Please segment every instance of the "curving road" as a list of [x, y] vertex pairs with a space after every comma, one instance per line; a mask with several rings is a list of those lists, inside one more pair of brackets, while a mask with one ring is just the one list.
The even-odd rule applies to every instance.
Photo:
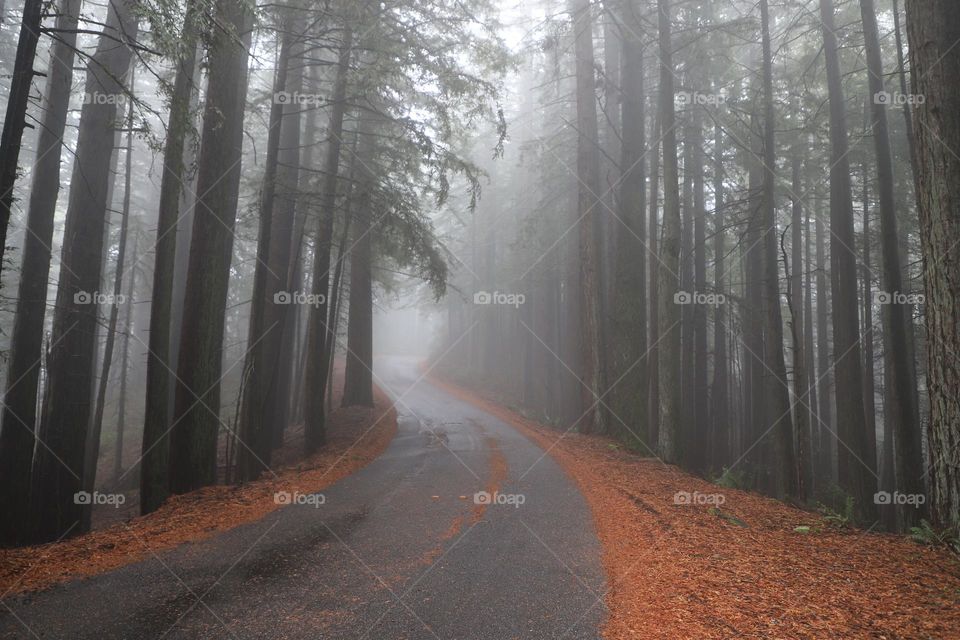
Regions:
[[[381, 458], [324, 491], [323, 505], [292, 505], [204, 542], [189, 544], [106, 574], [66, 584], [35, 595], [7, 597], [0, 606], [0, 638], [141, 639], [153, 638], [442, 639], [595, 639], [605, 614], [602, 596], [605, 590], [599, 546], [587, 505], [572, 482], [542, 449], [496, 418], [453, 397], [421, 378], [415, 360], [387, 357], [377, 361], [378, 384], [398, 402], [399, 433]], [[475, 504], [475, 492], [497, 493], [494, 504]]]

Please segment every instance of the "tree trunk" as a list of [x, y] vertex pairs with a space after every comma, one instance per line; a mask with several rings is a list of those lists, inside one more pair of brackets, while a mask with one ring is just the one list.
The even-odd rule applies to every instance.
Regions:
[[[372, 330], [373, 316], [372, 287], [372, 238], [374, 231], [374, 213], [382, 205], [373, 198], [377, 177], [371, 168], [376, 166], [377, 118], [372, 112], [366, 110], [361, 113], [358, 128], [358, 157], [360, 180], [356, 193], [356, 203], [351, 205], [355, 221], [353, 242], [348, 252], [350, 263], [350, 281], [347, 335], [347, 351], [342, 406], [373, 406], [372, 374], [373, 358]], [[328, 343], [331, 347], [334, 343], [332, 335]]]
[[346, 108], [346, 94], [352, 51], [352, 30], [349, 22], [345, 27], [343, 41], [340, 48], [330, 116], [319, 216], [319, 227], [314, 249], [312, 291], [315, 296], [322, 296], [323, 303], [309, 310], [304, 405], [306, 452], [311, 453], [326, 443], [324, 396], [328, 382], [325, 355], [334, 341], [327, 325], [327, 301], [329, 294], [329, 278], [332, 240], [341, 154], [344, 115]]
[[827, 278], [826, 229], [819, 211], [815, 215], [816, 243], [816, 263], [818, 267], [816, 275], [817, 307], [817, 372], [818, 414], [820, 419], [818, 423], [817, 471], [815, 475], [826, 485], [835, 481], [837, 476], [836, 455], [835, 409], [832, 401], [833, 379], [832, 367], [829, 362], [830, 344], [830, 335], [829, 324], [830, 311], [828, 307], [829, 293]]
[[[623, 173], [619, 191], [620, 221], [627, 231], [616, 244], [616, 285], [612, 290], [613, 339], [616, 346], [609, 355], [617, 362], [613, 367], [616, 403], [615, 414], [623, 419], [630, 432], [622, 435], [645, 441], [647, 432], [636, 427], [647, 422], [649, 389], [648, 374], [647, 332], [646, 209], [644, 78], [644, 54], [639, 35], [640, 18], [633, 2], [625, 3], [622, 19], [626, 25], [622, 39], [622, 111], [623, 135], [620, 161]], [[655, 442], [646, 444], [655, 448]]]
[[593, 24], [588, 0], [570, 0], [570, 11], [573, 21], [576, 68], [577, 141], [578, 219], [580, 286], [579, 291], [580, 313], [580, 350], [582, 361], [581, 377], [582, 381], [581, 393], [584, 411], [579, 423], [579, 429], [584, 432], [603, 433], [607, 428], [606, 412], [603, 397], [606, 391], [605, 343], [603, 330], [602, 289], [602, 273], [600, 249], [602, 235], [601, 210], [604, 205], [600, 196], [600, 160], [595, 85], [595, 66], [593, 46]]
[[[728, 462], [730, 447], [729, 402], [728, 398], [729, 368], [727, 349], [727, 328], [726, 305], [718, 305], [715, 310], [714, 323], [714, 375], [711, 390], [712, 426], [710, 440], [710, 459], [713, 466], [718, 469]], [[726, 268], [724, 181], [723, 158], [723, 129], [717, 121], [714, 132], [713, 185], [715, 206], [714, 215], [714, 290], [719, 295], [727, 295], [725, 282]]]
[[117, 111], [124, 89], [119, 80], [127, 75], [133, 51], [129, 46], [117, 46], [117, 41], [134, 42], [138, 32], [138, 22], [130, 2], [122, 1], [111, 5], [105, 27], [92, 62], [88, 67], [85, 89], [88, 96], [112, 96], [110, 100], [90, 99], [82, 108], [65, 228], [49, 359], [49, 374], [39, 438], [47, 445], [38, 449], [34, 471], [36, 480], [33, 504], [36, 517], [35, 542], [55, 540], [66, 534], [79, 532], [82, 507], [73, 496], [82, 489], [85, 445], [91, 418], [93, 381], [98, 320], [97, 294], [101, 281], [104, 233]]
[[[150, 312], [150, 324], [146, 378], [146, 391], [140, 469], [140, 513], [147, 514], [158, 508], [166, 498], [168, 490], [169, 439], [171, 400], [173, 386], [172, 329], [175, 265], [178, 248], [180, 200], [185, 171], [185, 139], [191, 123], [191, 96], [194, 92], [196, 53], [197, 7], [192, 0], [187, 5], [183, 29], [183, 54], [177, 62], [163, 159]], [[184, 251], [188, 248], [181, 245], [180, 250]]]
[[[904, 293], [899, 243], [900, 234], [894, 197], [894, 173], [885, 102], [877, 99], [884, 90], [883, 68], [874, 0], [860, 0], [864, 32], [870, 91], [874, 97], [871, 116], [877, 167], [881, 254], [883, 283], [887, 296], [891, 296], [881, 309], [887, 378], [885, 379], [886, 401], [885, 410], [890, 412], [895, 430], [896, 487], [902, 493], [918, 495], [924, 493], [924, 484], [918, 471], [923, 465], [921, 446], [919, 409], [914, 384], [911, 343], [908, 333], [912, 332], [910, 313], [911, 306], [900, 296]], [[917, 525], [926, 510], [905, 505], [901, 512], [905, 528]]]
[[858, 518], [869, 525], [876, 520], [874, 497], [877, 481], [874, 464], [869, 457], [869, 443], [863, 403], [860, 339], [858, 321], [858, 294], [851, 183], [845, 108], [832, 0], [820, 0], [820, 12], [823, 31], [829, 98], [831, 153], [830, 175], [831, 287], [833, 306], [833, 343], [837, 414], [836, 418], [839, 460], [839, 485], [853, 497]]
[[[137, 263], [134, 264], [128, 279], [128, 287], [125, 301], [126, 309], [124, 324], [125, 329], [124, 333], [121, 359], [120, 384], [118, 395], [118, 417], [116, 433], [113, 481], [116, 486], [122, 479], [123, 446], [125, 433], [130, 341], [134, 328], [133, 314], [137, 275]], [[134, 233], [134, 240], [133, 255], [136, 255], [139, 236], [139, 228]]]
[[680, 369], [680, 307], [675, 300], [679, 284], [678, 280], [681, 227], [676, 128], [674, 108], [674, 88], [670, 0], [658, 0], [660, 67], [659, 105], [662, 130], [664, 201], [663, 228], [660, 255], [658, 290], [660, 343], [662, 355], [659, 359], [660, 411], [659, 443], [661, 455], [666, 462], [678, 464], [682, 454], [680, 443], [681, 426]]
[[50, 60], [38, 138], [33, 182], [31, 188], [22, 252], [23, 256], [9, 361], [0, 440], [0, 512], [7, 514], [0, 522], [0, 545], [13, 545], [20, 541], [27, 522], [38, 396], [39, 377], [43, 355], [44, 322], [56, 207], [60, 186], [60, 163], [73, 74], [78, 18], [82, 0], [62, 0], [56, 24], [59, 35], [50, 48]]
[[658, 108], [651, 135], [654, 142], [651, 151], [652, 158], [648, 231], [648, 276], [649, 302], [648, 306], [649, 322], [648, 388], [649, 392], [647, 417], [648, 421], [647, 435], [650, 446], [656, 450], [659, 445], [659, 429], [660, 419], [659, 340], [660, 336], [659, 323], [659, 286], [660, 268], [658, 250], [658, 225], [660, 170], [660, 149], [661, 121]]
[[35, 73], [33, 67], [41, 29], [43, 0], [25, 0], [17, 49], [7, 100], [6, 110], [0, 143], [0, 271], [2, 271], [8, 229], [14, 197], [14, 190], [18, 174], [20, 152], [23, 132], [27, 125], [26, 118], [32, 83]]
[[170, 434], [170, 491], [182, 493], [216, 482], [217, 437], [220, 424], [220, 387], [225, 313], [238, 199], [242, 150], [244, 109], [246, 102], [250, 16], [241, 0], [224, 0], [216, 5], [217, 18], [222, 26], [216, 33], [209, 54], [210, 77], [205, 108], [197, 187], [198, 198], [193, 227], [178, 363], [174, 422]]
[[921, 245], [923, 253], [928, 349], [927, 378], [931, 408], [929, 435], [931, 461], [932, 515], [937, 525], [960, 525], [960, 372], [957, 365], [960, 352], [960, 251], [960, 161], [953, 150], [960, 148], [960, 122], [956, 117], [960, 104], [960, 49], [954, 45], [960, 40], [960, 14], [950, 0], [911, 0], [906, 7], [913, 90], [925, 100], [914, 109], [919, 177], [918, 201]]
[[287, 100], [279, 98], [287, 94], [289, 65], [294, 39], [292, 14], [288, 8], [283, 8], [282, 33], [273, 88], [273, 101], [269, 116], [265, 166], [260, 201], [258, 241], [247, 345], [248, 349], [244, 365], [246, 381], [243, 395], [239, 426], [238, 472], [240, 482], [252, 481], [269, 468], [272, 451], [273, 421], [276, 417], [271, 401], [271, 391], [278, 375], [277, 359], [282, 339], [283, 323], [282, 310], [294, 303], [295, 292], [284, 291], [288, 266], [290, 237], [292, 233], [292, 208], [275, 206], [282, 129], [286, 109], [289, 122], [300, 109], [299, 103], [286, 107]]
[[[119, 318], [120, 308], [126, 304], [123, 298], [123, 282], [128, 241], [132, 174], [133, 136], [133, 100], [128, 102], [125, 160], [124, 190], [118, 246], [118, 250], [108, 324], [106, 330], [106, 337], [91, 432], [86, 443], [83, 485], [83, 491], [90, 492], [94, 491], [96, 479], [104, 412]], [[89, 531], [91, 524], [92, 504], [84, 504], [81, 527], [83, 531]], [[135, 86], [134, 73], [130, 74], [131, 91]], [[121, 371], [121, 377], [125, 376], [125, 371]], [[136, 255], [135, 247], [132, 255]]]

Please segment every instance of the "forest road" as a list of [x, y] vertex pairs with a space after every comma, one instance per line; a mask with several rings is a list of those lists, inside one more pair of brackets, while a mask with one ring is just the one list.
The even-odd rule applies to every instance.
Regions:
[[0, 607], [0, 638], [139, 639], [157, 638], [398, 639], [596, 639], [605, 614], [605, 585], [598, 542], [588, 506], [570, 478], [542, 449], [496, 418], [454, 397], [424, 379], [415, 359], [378, 358], [376, 382], [397, 402], [399, 432], [382, 457], [314, 497], [302, 497], [262, 519], [201, 542], [188, 544], [114, 571], [30, 595], [7, 596]]

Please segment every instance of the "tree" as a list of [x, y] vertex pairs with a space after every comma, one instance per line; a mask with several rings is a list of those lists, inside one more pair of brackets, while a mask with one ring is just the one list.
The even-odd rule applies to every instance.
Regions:
[[190, 0], [187, 6], [182, 31], [182, 47], [176, 60], [176, 73], [171, 94], [161, 180], [150, 315], [150, 327], [147, 362], [147, 381], [140, 469], [140, 510], [142, 514], [150, 513], [161, 505], [168, 493], [169, 438], [171, 401], [173, 390], [174, 347], [172, 338], [174, 281], [182, 187], [185, 177], [185, 140], [191, 125], [191, 96], [193, 92], [197, 50], [198, 8], [195, 0]]
[[265, 168], [260, 200], [259, 231], [245, 369], [245, 383], [240, 417], [239, 434], [244, 446], [239, 452], [239, 476], [242, 481], [254, 480], [269, 467], [273, 442], [273, 421], [277, 418], [273, 392], [279, 375], [278, 358], [284, 328], [283, 312], [293, 300], [289, 298], [291, 292], [285, 292], [293, 219], [293, 207], [279, 206], [276, 201], [282, 128], [299, 127], [299, 104], [289, 105], [290, 100], [280, 99], [292, 85], [291, 59], [295, 52], [294, 14], [291, 7], [283, 7], [279, 14], [281, 34], [273, 91], [274, 98], [269, 115]]
[[17, 544], [27, 519], [39, 380], [55, 212], [60, 186], [60, 163], [73, 74], [78, 17], [82, 0], [62, 0], [55, 27], [60, 34], [50, 47], [50, 62], [42, 104], [44, 108], [38, 136], [35, 167], [36, 176], [31, 186], [23, 247], [23, 256], [11, 346], [0, 436], [0, 511], [9, 515], [0, 522], [0, 544]]
[[[132, 181], [133, 131], [133, 100], [127, 104], [125, 159], [124, 170], [124, 187], [117, 257], [115, 268], [112, 295], [110, 299], [109, 317], [106, 329], [106, 342], [103, 353], [91, 431], [86, 444], [84, 469], [83, 490], [89, 492], [94, 491], [106, 399], [110, 378], [120, 310], [121, 306], [126, 306], [123, 294], [123, 284], [128, 238], [130, 231], [130, 206]], [[88, 503], [84, 506], [82, 526], [84, 530], [90, 530], [92, 505]], [[130, 82], [131, 88], [135, 85], [133, 72], [131, 72]], [[121, 371], [121, 377], [126, 378], [126, 371]]]
[[604, 432], [607, 427], [603, 398], [606, 392], [606, 350], [603, 332], [601, 245], [602, 231], [600, 208], [604, 206], [601, 199], [599, 142], [595, 87], [595, 65], [593, 47], [593, 25], [588, 0], [570, 0], [570, 11], [573, 21], [576, 70], [577, 142], [577, 175], [579, 186], [577, 230], [579, 238], [579, 253], [580, 351], [584, 367], [582, 373], [584, 414], [580, 422], [580, 430], [587, 432]]
[[658, 0], [658, 13], [660, 73], [659, 106], [662, 131], [664, 203], [662, 239], [659, 250], [660, 261], [658, 287], [659, 325], [661, 350], [658, 359], [659, 363], [660, 405], [659, 445], [663, 459], [676, 464], [681, 458], [680, 440], [681, 426], [680, 369], [680, 312], [677, 303], [681, 224], [675, 113], [670, 0]]
[[349, 19], [345, 24], [339, 51], [335, 81], [331, 98], [332, 106], [329, 122], [317, 236], [314, 246], [312, 292], [322, 303], [311, 308], [308, 317], [304, 409], [306, 449], [309, 453], [326, 443], [324, 394], [327, 384], [327, 361], [324, 354], [333, 352], [335, 337], [330, 331], [326, 315], [329, 292], [329, 278], [331, 250], [341, 156], [344, 117], [347, 106], [347, 92], [353, 44], [352, 26]]
[[927, 370], [931, 409], [928, 431], [931, 451], [930, 477], [932, 489], [931, 513], [938, 524], [955, 526], [960, 524], [960, 377], [956, 366], [960, 345], [960, 328], [957, 321], [960, 314], [960, 163], [953, 150], [960, 148], [960, 124], [955, 117], [960, 105], [960, 84], [956, 81], [960, 70], [960, 50], [954, 45], [960, 38], [960, 17], [952, 3], [945, 0], [914, 0], [906, 4], [907, 29], [909, 41], [913, 90], [924, 99], [914, 110], [919, 180], [918, 200], [921, 246], [923, 254], [928, 348]]
[[645, 425], [648, 419], [649, 383], [648, 378], [647, 299], [646, 156], [646, 141], [644, 97], [644, 53], [640, 33], [641, 18], [636, 2], [623, 2], [621, 49], [620, 58], [623, 62], [621, 74], [621, 106], [622, 138], [620, 164], [623, 172], [619, 191], [620, 223], [626, 232], [616, 242], [615, 263], [615, 294], [611, 296], [612, 342], [618, 347], [610, 350], [612, 375], [617, 382], [615, 414], [622, 417], [637, 437], [646, 438], [644, 431], [629, 425]]
[[33, 78], [35, 74], [33, 67], [41, 29], [43, 0], [25, 0], [16, 55], [2, 132], [0, 136], [0, 270], [2, 270], [15, 186], [18, 174], [21, 143], [24, 130], [27, 124], [27, 110]]
[[797, 496], [798, 481], [793, 428], [784, 354], [783, 327], [779, 284], [780, 280], [777, 255], [777, 235], [775, 188], [776, 178], [775, 118], [768, 0], [760, 0], [763, 67], [764, 118], [763, 163], [764, 170], [762, 204], [763, 225], [764, 299], [764, 354], [766, 373], [762, 378], [767, 382], [764, 391], [768, 405], [766, 414], [775, 421], [769, 427], [774, 430], [776, 444], [776, 494], [780, 496]]
[[120, 80], [127, 75], [138, 30], [138, 21], [131, 2], [123, 0], [110, 5], [107, 20], [96, 51], [87, 70], [85, 90], [89, 97], [82, 110], [65, 226], [49, 360], [49, 373], [38, 437], [45, 444], [38, 449], [34, 466], [35, 486], [32, 502], [36, 519], [35, 541], [47, 541], [80, 531], [81, 505], [73, 496], [82, 489], [85, 444], [92, 411], [92, 381], [98, 320], [98, 291], [101, 281], [104, 233], [118, 105], [127, 93]]
[[[907, 334], [912, 331], [909, 308], [903, 297], [902, 261], [899, 248], [900, 236], [894, 196], [894, 172], [885, 100], [879, 99], [885, 95], [883, 69], [876, 13], [873, 0], [860, 0], [866, 52], [870, 93], [873, 98], [870, 112], [876, 160], [880, 226], [880, 238], [883, 284], [890, 299], [881, 309], [886, 367], [885, 390], [887, 402], [885, 410], [890, 413], [894, 429], [896, 480], [897, 489], [903, 493], [918, 495], [924, 492], [922, 479], [916, 472], [922, 465], [919, 408], [916, 401], [910, 340]], [[904, 527], [916, 525], [923, 513], [921, 509], [903, 508]]]
[[829, 97], [831, 158], [830, 171], [830, 244], [831, 288], [833, 307], [833, 338], [840, 484], [854, 499], [858, 518], [872, 523], [875, 519], [874, 491], [876, 487], [875, 461], [870, 460], [868, 439], [874, 435], [867, 433], [864, 408], [858, 309], [856, 258], [853, 225], [852, 194], [845, 107], [838, 52], [833, 0], [820, 0], [820, 7]]
[[246, 101], [248, 53], [250, 38], [250, 11], [244, 0], [226, 0], [216, 4], [218, 26], [210, 46], [209, 61], [210, 77], [204, 114], [202, 140], [198, 168], [197, 192], [200, 196], [196, 203], [178, 363], [174, 420], [170, 435], [170, 491], [182, 493], [216, 482], [216, 444], [220, 421], [220, 390], [225, 312], [241, 169], [244, 113]]

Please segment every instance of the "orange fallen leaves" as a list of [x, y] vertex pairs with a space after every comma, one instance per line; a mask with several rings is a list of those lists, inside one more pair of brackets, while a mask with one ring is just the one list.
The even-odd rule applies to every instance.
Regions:
[[[433, 382], [517, 428], [550, 453], [579, 485], [589, 504], [601, 543], [608, 590], [605, 597], [609, 615], [602, 634], [607, 638], [960, 638], [960, 562], [945, 550], [920, 546], [902, 536], [825, 528], [819, 516], [754, 493], [720, 487], [661, 462], [622, 451], [608, 438], [561, 432], [541, 426], [480, 395], [442, 381]], [[677, 492], [706, 495], [721, 494], [726, 498], [719, 513], [744, 522], [745, 527], [721, 516], [707, 504], [674, 504]], [[797, 526], [810, 526], [811, 534], [794, 532]]]
[[302, 426], [289, 431], [285, 445], [274, 457], [282, 462], [274, 467], [276, 477], [267, 473], [262, 479], [239, 486], [213, 486], [170, 498], [156, 512], [56, 543], [15, 549], [0, 549], [0, 594], [39, 590], [74, 578], [95, 575], [144, 559], [185, 542], [203, 540], [228, 529], [257, 520], [282, 506], [274, 497], [279, 492], [307, 494], [319, 491], [366, 465], [386, 449], [397, 430], [396, 412], [382, 391], [375, 389], [375, 408], [338, 409], [332, 412], [328, 422], [328, 444], [308, 459], [302, 459]]

